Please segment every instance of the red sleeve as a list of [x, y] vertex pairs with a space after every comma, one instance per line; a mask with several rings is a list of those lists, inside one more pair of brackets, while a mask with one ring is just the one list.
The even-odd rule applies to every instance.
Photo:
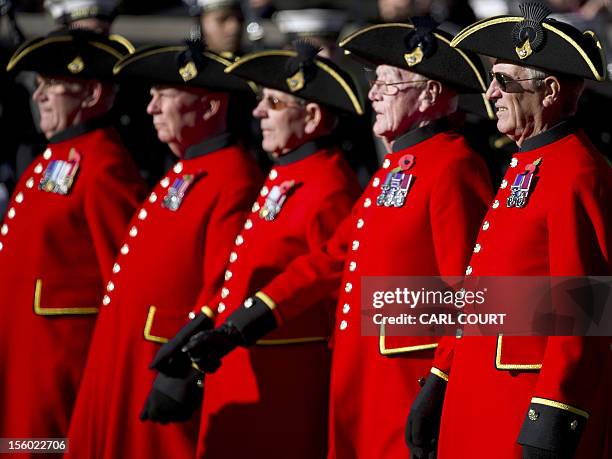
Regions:
[[[311, 252], [296, 258], [283, 273], [279, 275], [261, 290], [277, 304], [277, 319], [287, 320], [298, 315], [304, 311], [326, 299], [335, 298], [339, 287], [351, 232], [353, 227], [353, 220], [351, 216], [347, 217], [353, 201], [346, 193], [339, 196], [330, 197], [310, 220], [307, 236]], [[321, 245], [332, 232], [333, 236], [323, 245]]]
[[94, 174], [85, 194], [84, 205], [85, 217], [87, 221], [102, 274], [106, 279], [111, 273], [111, 269], [121, 243], [125, 235], [125, 230], [130, 221], [133, 214], [144, 198], [146, 190], [145, 185], [134, 166], [130, 163], [119, 162], [108, 165], [99, 172]]
[[[558, 190], [558, 196], [549, 213], [548, 222], [550, 261], [550, 276], [609, 276], [611, 272], [609, 252], [611, 246], [612, 210], [612, 189], [608, 171], [596, 178], [592, 172], [576, 178], [573, 182], [574, 186]], [[605, 360], [610, 358], [610, 338], [570, 336], [548, 337], [542, 366], [534, 396], [559, 402], [578, 408], [588, 412], [593, 408], [591, 399], [595, 392], [586, 388], [602, 377]]]

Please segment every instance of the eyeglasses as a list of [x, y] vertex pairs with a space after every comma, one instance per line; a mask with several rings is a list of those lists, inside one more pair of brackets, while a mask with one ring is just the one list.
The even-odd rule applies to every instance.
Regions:
[[369, 80], [369, 84], [370, 88], [375, 88], [383, 93], [383, 94], [391, 96], [396, 95], [400, 90], [399, 85], [406, 84], [410, 84], [424, 82], [429, 81], [426, 79], [422, 79], [420, 80], [406, 81], [402, 81], [389, 83], [384, 81], [378, 80]]
[[519, 92], [523, 90], [523, 88], [515, 87], [515, 90], [508, 89], [508, 85], [517, 82], [535, 80], [543, 80], [546, 78], [538, 77], [518, 79], [515, 79], [505, 74], [498, 72], [489, 72], [489, 74], [491, 81], [495, 80], [500, 88], [504, 92]]
[[295, 107], [299, 108], [305, 106], [305, 101], [301, 100], [297, 100], [297, 102], [284, 101], [274, 96], [270, 95], [257, 94], [256, 98], [258, 103], [264, 102], [271, 110], [282, 110], [289, 107]]

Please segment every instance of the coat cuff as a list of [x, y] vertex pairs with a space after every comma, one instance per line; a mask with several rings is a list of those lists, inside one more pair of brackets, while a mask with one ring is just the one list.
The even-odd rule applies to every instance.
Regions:
[[553, 452], [562, 452], [569, 457], [573, 457], [585, 427], [589, 414], [584, 411], [566, 404], [543, 398], [532, 398], [526, 417], [518, 437], [518, 444], [530, 446]]
[[439, 369], [435, 367], [432, 367], [430, 371], [432, 374], [447, 382], [448, 382], [450, 376]]
[[240, 308], [235, 311], [228, 317], [227, 322], [230, 322], [240, 333], [243, 340], [242, 344], [247, 346], [251, 345], [277, 327], [277, 322], [273, 312], [275, 305], [270, 298], [258, 291], [253, 297], [247, 299]]

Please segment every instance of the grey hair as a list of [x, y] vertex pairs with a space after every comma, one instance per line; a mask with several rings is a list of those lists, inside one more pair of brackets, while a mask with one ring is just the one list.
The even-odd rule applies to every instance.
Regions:
[[559, 80], [561, 87], [561, 110], [563, 115], [568, 116], [574, 115], [577, 110], [578, 101], [584, 89], [584, 81], [582, 78], [548, 73], [539, 69], [529, 67], [525, 67], [526, 78], [533, 78], [533, 86], [536, 91], [544, 87], [544, 79], [550, 76], [553, 76]]

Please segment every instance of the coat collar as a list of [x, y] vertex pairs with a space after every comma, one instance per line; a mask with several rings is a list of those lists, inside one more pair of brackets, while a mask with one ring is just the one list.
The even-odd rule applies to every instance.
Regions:
[[437, 120], [436, 120], [425, 126], [413, 129], [395, 139], [393, 143], [392, 150], [394, 153], [411, 147], [440, 133], [451, 129], [450, 121], [446, 118], [442, 118]]
[[222, 134], [205, 140], [188, 148], [187, 149], [183, 159], [187, 160], [192, 159], [226, 148], [235, 143], [232, 133], [227, 132]]
[[563, 121], [562, 121], [546, 131], [525, 140], [521, 146], [518, 152], [525, 152], [537, 149], [543, 147], [559, 140], [577, 131], [577, 125], [574, 119], [568, 119]]

